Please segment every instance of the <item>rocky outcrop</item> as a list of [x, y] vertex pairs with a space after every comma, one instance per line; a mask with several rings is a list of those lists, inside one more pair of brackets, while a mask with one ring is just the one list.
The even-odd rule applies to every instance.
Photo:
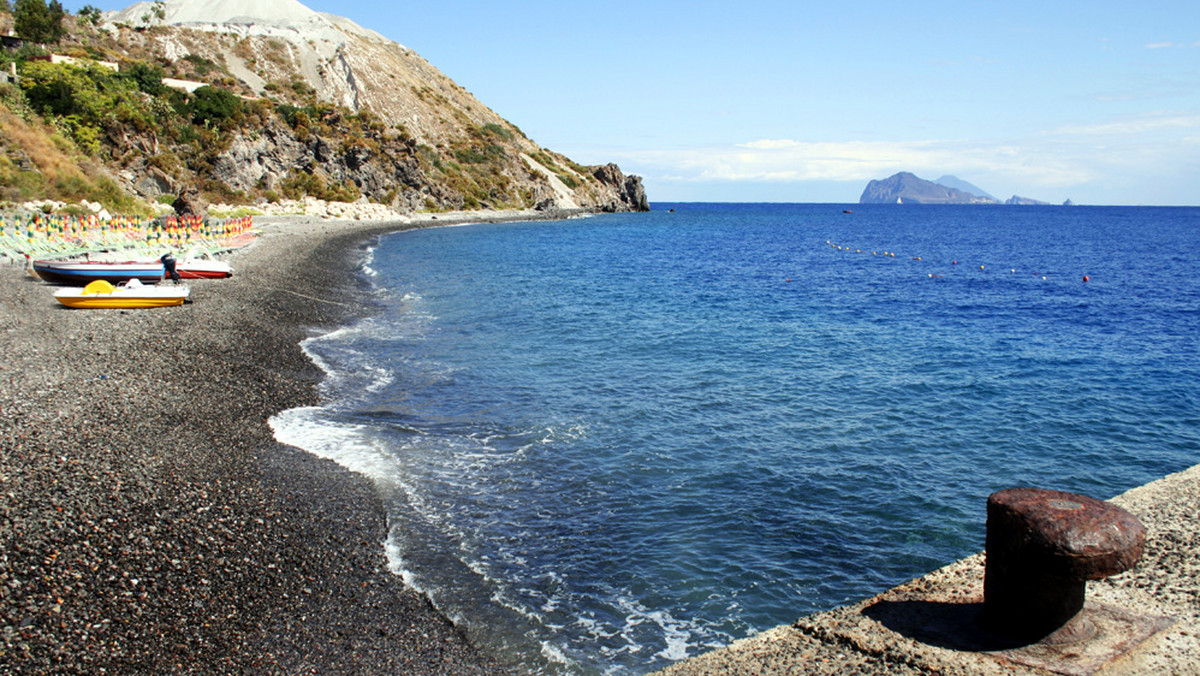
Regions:
[[1029, 198], [1021, 197], [1017, 195], [1014, 195], [1003, 203], [1007, 205], [1048, 205], [1049, 203]]
[[227, 149], [214, 160], [212, 170], [213, 177], [233, 190], [249, 193], [257, 189], [278, 193], [290, 182], [308, 176], [317, 176], [325, 183], [352, 183], [365, 200], [406, 211], [422, 207], [424, 196], [435, 189], [422, 171], [411, 143], [396, 139], [372, 138], [370, 145], [345, 144], [338, 139], [311, 134], [303, 141], [286, 125], [273, 120], [262, 129], [236, 135]]
[[592, 174], [602, 186], [609, 186], [613, 191], [613, 199], [599, 206], [605, 211], [650, 211], [650, 206], [640, 176], [626, 176], [616, 164], [610, 163], [593, 168]]
[[203, 217], [207, 215], [207, 211], [205, 203], [197, 189], [189, 188], [182, 192], [174, 201], [172, 206], [177, 214], [182, 215]]

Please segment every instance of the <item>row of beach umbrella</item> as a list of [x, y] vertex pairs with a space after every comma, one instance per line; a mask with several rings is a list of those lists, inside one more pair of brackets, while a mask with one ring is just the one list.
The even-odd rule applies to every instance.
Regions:
[[156, 255], [164, 249], [196, 251], [212, 255], [238, 248], [252, 241], [256, 233], [250, 216], [220, 219], [173, 215], [157, 218], [118, 216], [103, 218], [96, 215], [77, 216], [53, 214], [0, 214], [0, 255], [14, 261], [27, 261], [31, 259], [61, 259], [111, 252], [128, 253], [133, 256]]

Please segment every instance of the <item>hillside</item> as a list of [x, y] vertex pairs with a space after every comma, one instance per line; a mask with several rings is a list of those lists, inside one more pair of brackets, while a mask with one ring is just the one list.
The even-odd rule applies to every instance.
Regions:
[[[66, 190], [55, 175], [17, 185], [11, 166], [32, 166], [33, 149], [13, 141], [5, 120], [15, 117], [38, 130], [89, 177], [96, 178], [98, 166], [123, 193], [151, 202], [175, 203], [185, 211], [212, 202], [249, 204], [305, 197], [385, 205], [401, 212], [494, 208], [552, 208], [618, 211], [649, 209], [639, 177], [625, 176], [615, 164], [587, 167], [540, 146], [412, 51], [344, 18], [314, 12], [295, 0], [171, 0], [141, 4], [97, 18], [66, 17], [67, 36], [49, 51], [76, 58], [73, 64], [32, 60], [37, 48], [27, 45], [3, 55], [5, 70], [16, 64], [17, 84], [0, 85], [0, 124], [5, 125], [0, 150], [0, 200], [50, 197], [111, 202], [112, 188], [77, 184]], [[117, 72], [96, 62], [117, 64]], [[0, 31], [7, 15], [0, 11]]]
[[995, 197], [982, 189], [964, 180], [952, 175], [945, 175], [935, 180], [935, 183], [967, 193], [998, 201]]

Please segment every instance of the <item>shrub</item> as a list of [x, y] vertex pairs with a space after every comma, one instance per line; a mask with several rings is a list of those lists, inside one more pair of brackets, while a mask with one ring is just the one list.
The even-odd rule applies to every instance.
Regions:
[[281, 104], [276, 107], [276, 110], [289, 126], [295, 129], [301, 126], [310, 126], [317, 113], [315, 108], [311, 106], [298, 107], [290, 104]]
[[512, 132], [508, 129], [496, 123], [490, 123], [483, 125], [482, 130], [485, 136], [490, 135], [496, 136], [506, 141], [511, 141], [513, 136]]
[[136, 61], [122, 67], [121, 75], [132, 82], [138, 90], [154, 96], [162, 95], [168, 88], [161, 83], [165, 75], [164, 69], [156, 65], [152, 65], [142, 61]]
[[214, 62], [208, 59], [195, 54], [188, 54], [182, 59], [191, 64], [196, 74], [202, 77], [209, 74], [212, 70], [220, 70], [219, 66]]
[[81, 22], [95, 26], [98, 25], [101, 17], [101, 10], [92, 5], [88, 4], [83, 6], [76, 14]]
[[215, 126], [221, 126], [233, 121], [241, 109], [241, 101], [237, 96], [226, 90], [208, 86], [199, 87], [194, 93], [191, 112], [193, 122], [200, 124], [211, 124]]
[[294, 171], [280, 183], [280, 189], [284, 196], [290, 199], [301, 199], [306, 196], [310, 196], [327, 201], [350, 202], [355, 201], [361, 196], [361, 192], [356, 185], [349, 181], [336, 182], [331, 184], [319, 173], [315, 172]]
[[491, 144], [480, 148], [473, 147], [454, 151], [456, 159], [466, 164], [482, 164], [502, 161], [506, 156], [505, 150], [500, 146], [495, 144]]

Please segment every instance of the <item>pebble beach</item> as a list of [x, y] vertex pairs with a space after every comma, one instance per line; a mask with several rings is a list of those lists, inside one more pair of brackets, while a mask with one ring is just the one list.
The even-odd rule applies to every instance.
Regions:
[[180, 307], [137, 310], [71, 310], [54, 301], [51, 287], [17, 265], [0, 265], [0, 520], [0, 673], [379, 673], [498, 674], [506, 670], [474, 649], [430, 603], [387, 570], [384, 552], [385, 518], [370, 480], [274, 440], [266, 420], [279, 410], [315, 403], [321, 374], [298, 347], [301, 340], [365, 312], [357, 269], [362, 250], [381, 232], [454, 222], [446, 217], [421, 221], [332, 221], [301, 217], [255, 220], [261, 233], [254, 243], [226, 257], [236, 271], [230, 280], [192, 280], [192, 302]]

